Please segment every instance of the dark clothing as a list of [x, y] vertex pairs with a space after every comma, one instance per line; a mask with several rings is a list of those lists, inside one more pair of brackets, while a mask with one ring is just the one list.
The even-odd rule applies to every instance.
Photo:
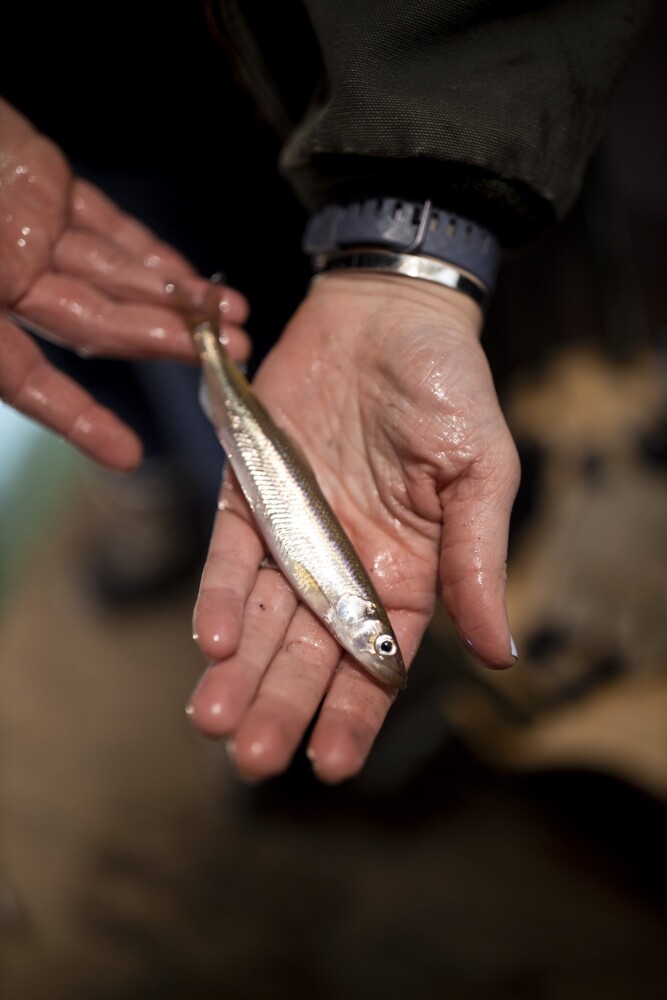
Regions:
[[[254, 343], [253, 370], [304, 295], [310, 270], [299, 249], [306, 211], [340, 192], [433, 199], [435, 203], [480, 220], [510, 245], [525, 243], [563, 215], [576, 195], [585, 162], [598, 136], [608, 89], [651, 9], [647, 0], [564, 0], [539, 3], [437, 0], [285, 0], [273, 5], [241, 0], [180, 0], [167, 11], [159, 0], [117, 0], [109, 9], [67, 4], [44, 7], [36, 33], [32, 7], [15, 3], [5, 26], [12, 41], [0, 67], [0, 92], [65, 149], [78, 170], [185, 253], [203, 274], [224, 268], [230, 283], [246, 293], [253, 307], [248, 328]], [[138, 430], [151, 454], [177, 451], [203, 471], [207, 498], [216, 496], [218, 445], [198, 409], [195, 372], [174, 366], [137, 365], [122, 381], [100, 362], [82, 362], [56, 347], [51, 358], [89, 385]], [[197, 421], [196, 441], [209, 443], [209, 461], [183, 446], [183, 430]], [[163, 390], [171, 371], [190, 388]], [[279, 155], [281, 168], [301, 203], [274, 169]], [[187, 401], [188, 413], [174, 410], [175, 398]], [[25, 71], [26, 51], [39, 73]]]
[[653, 8], [649, 0], [507, 0], [493, 3], [488, 0], [389, 0], [381, 3], [358, 0], [289, 0], [273, 5], [244, 0], [219, 0], [221, 36], [234, 56], [239, 74], [283, 140], [281, 168], [306, 206], [313, 210], [340, 193], [391, 195], [417, 200], [429, 197], [437, 204], [469, 215], [493, 229], [506, 246], [520, 245], [530, 241], [564, 216], [577, 196], [586, 164], [599, 138], [610, 89]]
[[[564, 217], [578, 193], [586, 164], [599, 138], [612, 85], [651, 14], [652, 0], [285, 0], [271, 5], [251, 0], [181, 0], [167, 11], [157, 0], [117, 0], [108, 10], [64, 4], [40, 11], [41, 32], [34, 32], [32, 8], [14, 4], [6, 34], [15, 43], [0, 67], [2, 92], [76, 158], [126, 170], [141, 168], [181, 178], [202, 171], [202, 156], [227, 213], [240, 203], [228, 174], [240, 157], [268, 176], [280, 148], [280, 169], [309, 211], [339, 194], [426, 198], [490, 226], [507, 246], [523, 245]], [[252, 123], [252, 100], [233, 85], [214, 34], [274, 135]], [[204, 211], [199, 242], [210, 241], [210, 211]], [[24, 54], [28, 46], [40, 75], [25, 73]], [[246, 235], [235, 219], [225, 219], [240, 239]], [[88, 112], [88, 97], [94, 97], [96, 114]], [[278, 203], [269, 197], [272, 218]]]

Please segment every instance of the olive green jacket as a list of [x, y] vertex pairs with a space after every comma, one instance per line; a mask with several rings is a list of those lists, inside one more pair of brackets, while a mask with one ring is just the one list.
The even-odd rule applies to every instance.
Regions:
[[342, 195], [390, 195], [414, 199], [431, 198], [437, 205], [465, 213], [494, 229], [505, 245], [524, 245], [564, 216], [576, 197], [587, 161], [599, 139], [611, 88], [651, 12], [650, 0], [375, 0], [285, 0], [270, 4], [249, 0], [219, 0], [219, 30], [232, 54], [240, 76], [283, 141], [280, 167], [305, 205], [312, 209]]

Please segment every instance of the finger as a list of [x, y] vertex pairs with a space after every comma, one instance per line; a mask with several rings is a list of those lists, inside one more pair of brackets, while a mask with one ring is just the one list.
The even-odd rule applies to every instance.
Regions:
[[86, 392], [50, 364], [41, 353], [32, 339], [5, 317], [0, 316], [0, 340], [4, 344], [0, 356], [0, 398], [19, 411], [62, 436], [85, 454], [112, 469], [126, 471], [135, 467], [141, 459], [141, 443], [135, 434], [110, 411], [100, 405]]
[[177, 277], [183, 275], [195, 275], [195, 270], [187, 259], [172, 247], [160, 240], [149, 228], [121, 210], [95, 186], [78, 178], [74, 183], [72, 193], [72, 222], [77, 227], [91, 230], [106, 238], [148, 267], [164, 267]]
[[[177, 278], [182, 289], [196, 298], [201, 297], [210, 285], [204, 278], [188, 275], [173, 275], [167, 265], [148, 267], [140, 260], [106, 238], [88, 230], [70, 230], [64, 233], [55, 248], [53, 257], [55, 270], [90, 283], [115, 299], [149, 302], [172, 308], [170, 289], [172, 279]], [[216, 287], [216, 292], [226, 303], [225, 317], [229, 323], [242, 324], [247, 319], [248, 309], [246, 299], [233, 289]]]
[[244, 715], [233, 736], [233, 757], [240, 775], [254, 779], [263, 779], [282, 772], [288, 767], [308, 727], [316, 713], [341, 657], [341, 649], [333, 638], [304, 605], [300, 605], [290, 623], [283, 644], [268, 667], [256, 697]]
[[507, 546], [511, 511], [520, 478], [519, 463], [515, 447], [508, 435], [489, 452], [494, 459], [474, 465], [465, 477], [450, 485], [441, 494], [443, 525], [440, 564], [440, 577], [444, 604], [455, 626], [471, 655], [487, 666], [498, 668], [510, 667], [517, 659], [511, 636], [505, 603]]
[[[315, 773], [324, 783], [335, 784], [353, 777], [362, 769], [389, 710], [397, 696], [397, 692], [378, 683], [360, 668], [349, 656], [345, 655], [327, 693], [309, 743], [308, 754]], [[391, 621], [401, 647], [406, 664], [411, 663], [428, 622], [428, 616], [410, 612], [396, 611], [391, 614]]]
[[[147, 304], [117, 302], [84, 281], [50, 272], [42, 275], [14, 308], [15, 313], [36, 329], [89, 356], [173, 359], [179, 361], [195, 361], [196, 354], [191, 336], [184, 321], [172, 310]], [[230, 323], [225, 329], [230, 355], [237, 360], [246, 358], [250, 350], [250, 343], [246, 333]]]
[[216, 519], [193, 618], [194, 635], [202, 651], [209, 659], [223, 660], [236, 651], [241, 639], [246, 602], [256, 582], [261, 561], [265, 554], [265, 549], [239, 488], [231, 474], [227, 471], [221, 497], [221, 510]]
[[206, 671], [192, 696], [188, 709], [192, 721], [203, 734], [215, 738], [230, 734], [237, 726], [251, 704], [266, 670], [283, 641], [287, 627], [297, 606], [296, 596], [281, 574], [268, 568], [258, 574], [256, 583], [244, 606], [242, 638], [236, 652], [222, 662], [216, 663]]

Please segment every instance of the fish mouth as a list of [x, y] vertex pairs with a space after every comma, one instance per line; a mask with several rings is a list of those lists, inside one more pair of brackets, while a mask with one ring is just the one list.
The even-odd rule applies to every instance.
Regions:
[[364, 665], [369, 673], [386, 686], [399, 690], [405, 689], [407, 682], [407, 671], [401, 660], [386, 658], [388, 659], [380, 663], [376, 660], [370, 663]]

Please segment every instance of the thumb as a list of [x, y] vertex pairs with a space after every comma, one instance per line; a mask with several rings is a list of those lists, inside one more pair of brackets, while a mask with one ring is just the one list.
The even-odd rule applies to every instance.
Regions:
[[440, 560], [440, 579], [444, 604], [454, 625], [472, 656], [489, 667], [501, 668], [511, 666], [516, 660], [516, 653], [510, 631], [505, 602], [507, 549], [510, 517], [520, 478], [520, 468], [517, 452], [508, 430], [505, 426], [502, 435], [484, 455], [469, 466], [463, 475], [450, 483], [440, 494], [443, 527]]

